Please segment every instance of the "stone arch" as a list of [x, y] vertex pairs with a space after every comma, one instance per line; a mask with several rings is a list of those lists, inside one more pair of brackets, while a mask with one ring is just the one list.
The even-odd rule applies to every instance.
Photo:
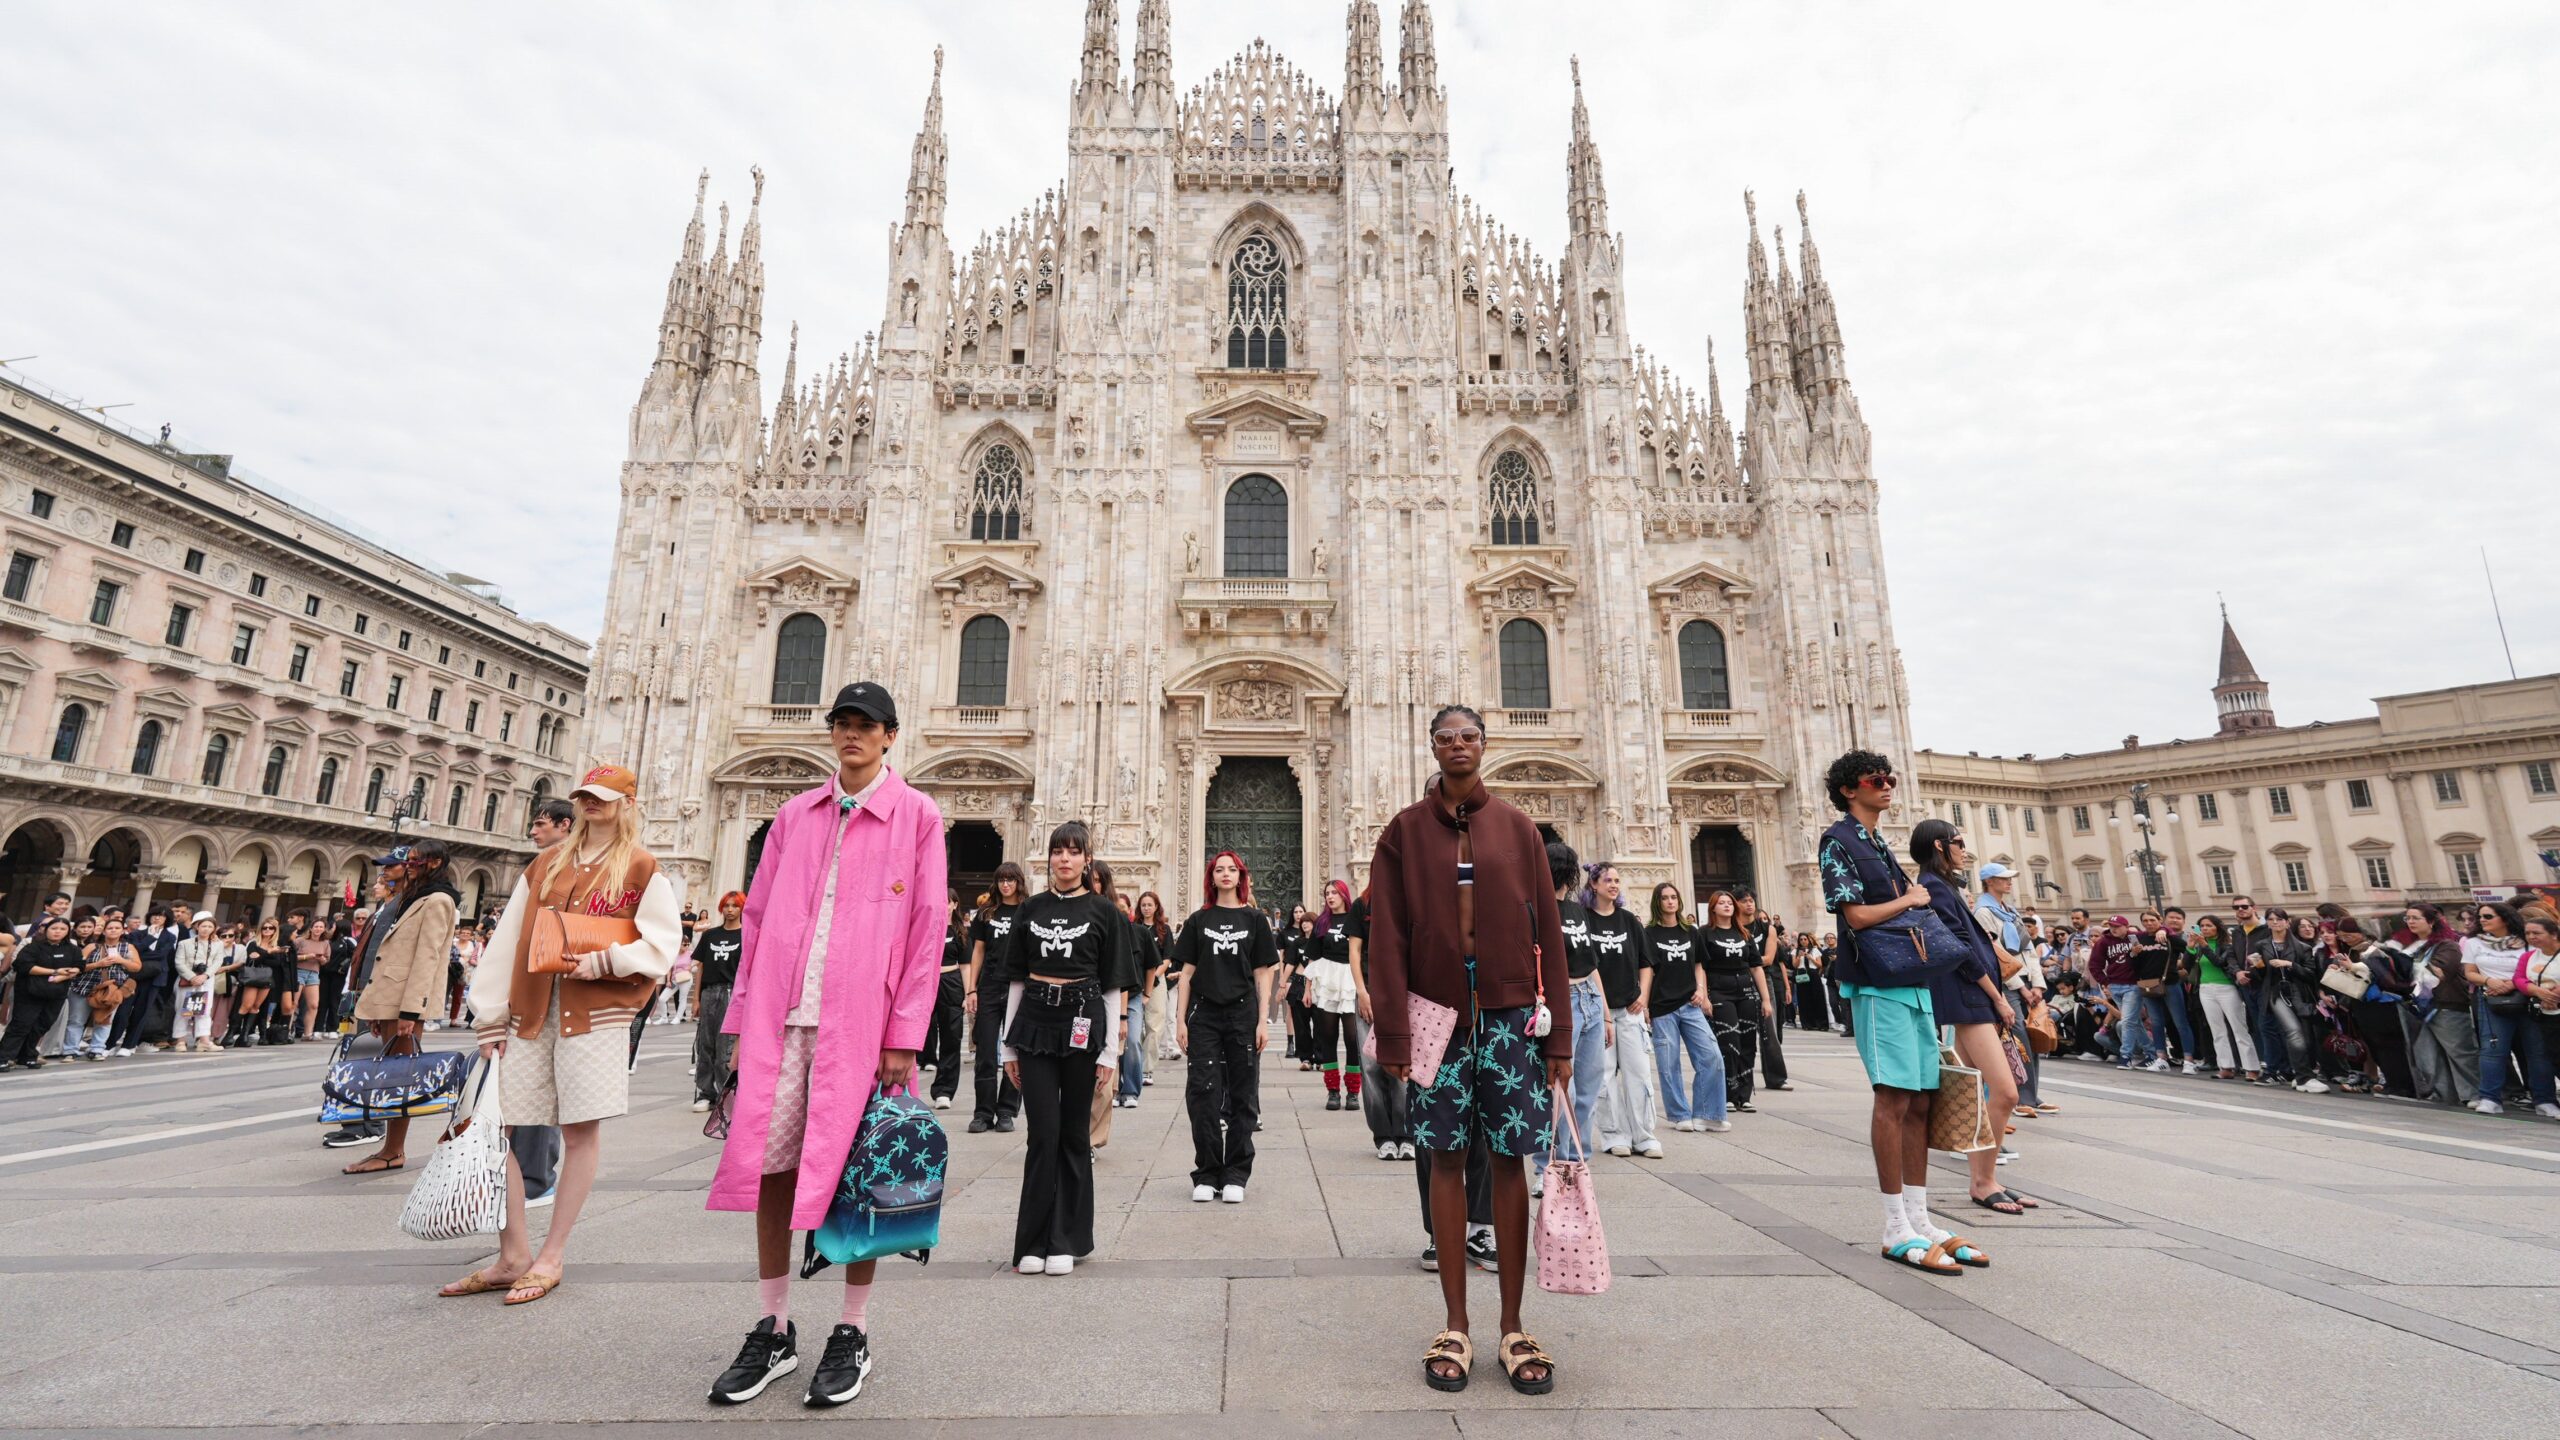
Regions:
[[1543, 487], [1551, 485], [1555, 470], [1545, 445], [1527, 430], [1516, 424], [1503, 426], [1480, 450], [1476, 465], [1476, 472], [1480, 478], [1489, 478], [1493, 464], [1504, 451], [1517, 450], [1523, 453]]
[[1004, 751], [986, 748], [969, 748], [936, 753], [911, 778], [918, 783], [958, 780], [983, 781], [1001, 781], [1029, 785], [1034, 783], [1034, 777], [1015, 755]]
[[337, 868], [330, 853], [319, 846], [304, 846], [292, 855], [281, 872], [287, 882], [286, 897], [324, 898], [332, 894]]
[[1222, 271], [1238, 246], [1252, 233], [1265, 233], [1273, 240], [1292, 272], [1304, 272], [1308, 262], [1308, 250], [1296, 227], [1288, 218], [1269, 204], [1258, 200], [1248, 202], [1238, 209], [1219, 233], [1210, 251], [1211, 261]]
[[[708, 779], [715, 783], [736, 783], [748, 781], [788, 782], [805, 777], [811, 785], [822, 782], [835, 766], [815, 747], [770, 745], [757, 747], [734, 756], [715, 769]], [[800, 773], [793, 773], [791, 767], [796, 764]]]
[[1489, 765], [1485, 777], [1488, 783], [1499, 785], [1562, 785], [1596, 787], [1601, 783], [1599, 777], [1581, 762], [1561, 752], [1550, 750], [1529, 750], [1503, 753]]
[[[1029, 439], [1007, 421], [994, 420], [981, 427], [961, 449], [956, 493], [960, 498], [954, 514], [955, 532], [975, 541], [1007, 541], [1020, 539], [1033, 507], [1031, 503], [1036, 478], [1035, 451]], [[989, 458], [1000, 446], [1011, 456], [1013, 465], [989, 464]]]
[[1293, 679], [1311, 694], [1338, 696], [1343, 692], [1343, 682], [1321, 666], [1300, 657], [1273, 650], [1242, 650], [1225, 652], [1194, 665], [1166, 684], [1167, 694], [1200, 690], [1211, 680], [1229, 671], [1262, 675], [1281, 672], [1273, 678]]
[[1672, 785], [1780, 785], [1785, 783], [1786, 777], [1754, 757], [1731, 752], [1711, 752], [1688, 759], [1671, 778]]

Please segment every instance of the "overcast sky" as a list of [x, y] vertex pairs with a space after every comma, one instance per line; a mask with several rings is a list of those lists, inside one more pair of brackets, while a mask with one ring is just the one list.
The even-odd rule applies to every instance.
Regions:
[[[2371, 714], [2370, 696], [2505, 676], [2478, 549], [2488, 546], [2522, 673], [2560, 670], [2560, 594], [2550, 542], [2560, 408], [2560, 12], [2548, 4], [1863, 5], [1439, 0], [1437, 28], [1460, 185], [1552, 260], [1562, 244], [1569, 52], [1579, 52], [1628, 266], [1631, 333], [1701, 387], [1709, 335], [1739, 362], [1744, 187], [1792, 224], [1792, 192], [1808, 191], [1882, 485], [1892, 593], [1923, 745], [2044, 754], [2209, 732], [2220, 593], [2288, 722]], [[949, 44], [950, 225], [961, 247], [1060, 178], [1081, 0], [825, 5], [19, 3], [11, 6], [0, 360], [144, 427], [163, 422], [441, 564], [497, 580], [523, 612], [594, 636], [626, 430], [699, 168], [743, 215], [750, 164], [766, 169], [768, 386], [794, 318], [813, 357], [848, 349], [879, 322], [885, 252], [936, 43]], [[1339, 93], [1342, 6], [1174, 0], [1175, 73], [1185, 89], [1259, 34]]]

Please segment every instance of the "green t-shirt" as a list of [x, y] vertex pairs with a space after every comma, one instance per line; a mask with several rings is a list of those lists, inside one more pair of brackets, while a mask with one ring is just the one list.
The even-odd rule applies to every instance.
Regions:
[[2196, 963], [2199, 974], [2199, 983], [2231, 985], [2235, 983], [2230, 973], [2221, 962], [2219, 949], [2198, 944], [2190, 944], [2189, 955]]

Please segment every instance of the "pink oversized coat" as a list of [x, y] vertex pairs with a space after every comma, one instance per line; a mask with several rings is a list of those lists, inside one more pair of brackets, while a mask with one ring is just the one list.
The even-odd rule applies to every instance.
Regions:
[[[793, 1229], [813, 1230], [822, 1224], [876, 1079], [882, 1050], [923, 1048], [935, 1003], [948, 909], [943, 823], [936, 803], [892, 771], [846, 829], [821, 992], [819, 1034], [814, 1051], [806, 1128], [793, 1208]], [[756, 1209], [785, 1019], [801, 993], [837, 812], [832, 783], [795, 797], [780, 808], [767, 835], [744, 912], [740, 967], [723, 1031], [738, 1037], [739, 1083], [732, 1123], [713, 1181], [707, 1209]]]

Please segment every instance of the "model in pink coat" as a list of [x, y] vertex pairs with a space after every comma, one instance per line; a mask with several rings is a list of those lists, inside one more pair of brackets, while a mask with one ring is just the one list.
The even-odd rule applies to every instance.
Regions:
[[[787, 1314], [793, 1232], [822, 1224], [873, 1089], [910, 1084], [935, 1004], [948, 901], [942, 818], [933, 800], [906, 784], [885, 762], [898, 728], [895, 706], [883, 687], [865, 682], [843, 688], [828, 717], [840, 771], [827, 784], [787, 801], [771, 823], [744, 911], [740, 968], [722, 1031], [737, 1037], [738, 1088], [732, 1118], [707, 1208], [756, 1212], [761, 1316], [738, 1357], [711, 1388], [714, 1403], [742, 1403], [799, 1366], [796, 1331]], [[847, 1267], [843, 1313], [812, 1376], [806, 1403], [833, 1406], [856, 1398], [871, 1365], [864, 1326], [876, 1261]]]

